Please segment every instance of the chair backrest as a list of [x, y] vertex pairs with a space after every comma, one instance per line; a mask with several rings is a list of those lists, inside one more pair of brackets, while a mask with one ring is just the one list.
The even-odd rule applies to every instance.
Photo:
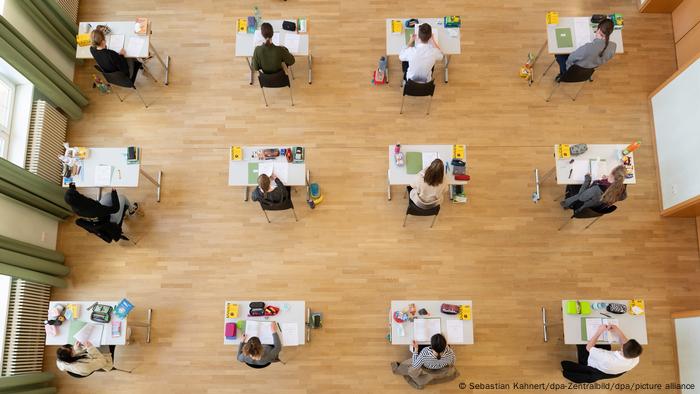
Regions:
[[272, 363], [269, 363], [261, 365], [252, 364], [246, 363], [246, 365], [252, 368], [256, 369], [260, 369], [268, 367]]
[[613, 375], [607, 374], [595, 368], [583, 365], [578, 365], [575, 370], [563, 370], [562, 375], [567, 379], [575, 383], [593, 383], [599, 380], [616, 378], [622, 376], [624, 373]]
[[574, 83], [583, 82], [590, 80], [595, 70], [594, 68], [584, 68], [574, 64], [560, 78], [560, 82], [570, 83]]
[[617, 208], [615, 205], [609, 206], [602, 205], [602, 206], [587, 208], [577, 212], [575, 210], [574, 218], [592, 218], [601, 216], [609, 214], [615, 211]]
[[426, 83], [421, 83], [408, 79], [404, 87], [403, 91], [403, 95], [414, 96], [433, 96], [435, 89], [434, 79]]
[[290, 81], [288, 76], [283, 69], [278, 72], [271, 74], [267, 74], [260, 72], [258, 78], [261, 88], [265, 87], [268, 88], [275, 88], [290, 87]]
[[264, 200], [259, 200], [261, 208], [264, 210], [273, 211], [279, 211], [281, 210], [294, 209], [291, 197], [291, 187], [285, 186], [287, 191], [287, 195], [285, 199], [277, 203], [271, 203]]
[[420, 216], [435, 216], [439, 214], [440, 209], [440, 205], [428, 209], [424, 209], [419, 207], [409, 198], [409, 204], [406, 213], [407, 215]]
[[122, 87], [131, 88], [135, 87], [134, 86], [131, 80], [129, 75], [120, 71], [112, 72], [108, 73], [103, 71], [97, 64], [95, 67], [104, 77], [108, 83]]
[[74, 378], [85, 378], [91, 375], [92, 375], [93, 372], [87, 375], [82, 375], [76, 374], [72, 372], [68, 371], [66, 371], [68, 375]]

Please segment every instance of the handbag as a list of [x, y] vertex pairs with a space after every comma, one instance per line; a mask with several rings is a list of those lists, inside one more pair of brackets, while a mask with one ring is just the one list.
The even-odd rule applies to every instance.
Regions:
[[283, 21], [282, 28], [284, 30], [294, 32], [296, 31], [296, 23], [289, 21]]

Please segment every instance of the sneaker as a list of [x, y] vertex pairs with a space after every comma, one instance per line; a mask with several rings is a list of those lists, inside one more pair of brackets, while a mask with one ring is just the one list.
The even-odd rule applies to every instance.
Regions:
[[129, 208], [128, 213], [129, 216], [132, 216], [138, 212], [139, 206], [138, 202], [134, 202]]

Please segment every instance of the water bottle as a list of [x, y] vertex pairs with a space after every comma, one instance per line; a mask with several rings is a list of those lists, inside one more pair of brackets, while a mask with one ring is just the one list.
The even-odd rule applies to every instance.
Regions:
[[254, 6], [253, 10], [255, 19], [256, 21], [256, 27], [259, 28], [261, 24], [261, 15], [258, 6]]

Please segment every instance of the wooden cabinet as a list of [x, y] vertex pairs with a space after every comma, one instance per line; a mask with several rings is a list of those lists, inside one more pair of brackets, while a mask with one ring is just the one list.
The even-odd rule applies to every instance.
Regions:
[[673, 11], [672, 16], [674, 32], [674, 37], [676, 45], [677, 66], [681, 68], [698, 54], [700, 53], [700, 0], [685, 0]]
[[640, 12], [647, 13], [670, 13], [684, 0], [637, 0]]

